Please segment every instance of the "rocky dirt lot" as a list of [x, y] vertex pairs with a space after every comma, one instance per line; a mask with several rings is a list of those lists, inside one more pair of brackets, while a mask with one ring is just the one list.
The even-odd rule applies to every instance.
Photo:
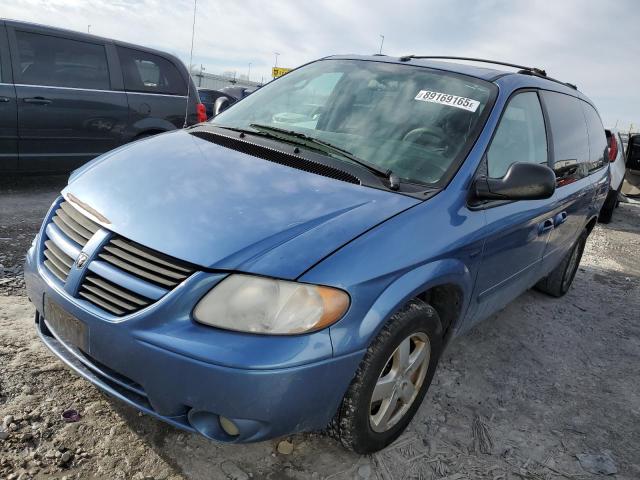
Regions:
[[[51, 202], [65, 182], [64, 178], [28, 179], [0, 184], [0, 406], [0, 479], [52, 478], [157, 479], [356, 479], [525, 480], [609, 478], [640, 479], [640, 205], [621, 204], [610, 225], [595, 227], [573, 287], [566, 297], [557, 300], [532, 291], [525, 294], [501, 312], [452, 343], [443, 358], [430, 392], [409, 429], [391, 448], [371, 456], [359, 456], [346, 452], [334, 441], [320, 434], [305, 434], [252, 445], [222, 445], [170, 428], [101, 394], [97, 389], [74, 375], [39, 342], [33, 327], [34, 310], [25, 297], [21, 276], [21, 259]], [[77, 423], [64, 423], [60, 413], [75, 408], [82, 416]]]

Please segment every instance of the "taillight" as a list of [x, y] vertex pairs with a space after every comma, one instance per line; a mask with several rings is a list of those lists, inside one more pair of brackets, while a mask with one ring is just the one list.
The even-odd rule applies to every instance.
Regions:
[[206, 121], [207, 119], [207, 115], [205, 105], [201, 103], [197, 103], [197, 119], [198, 123], [201, 123]]
[[609, 138], [609, 161], [613, 163], [616, 159], [618, 151], [618, 143], [615, 137], [615, 133], [614, 135], [613, 132]]

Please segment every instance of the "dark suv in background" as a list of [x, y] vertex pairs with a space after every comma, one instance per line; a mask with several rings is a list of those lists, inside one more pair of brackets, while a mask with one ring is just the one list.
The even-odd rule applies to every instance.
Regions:
[[204, 105], [206, 110], [207, 118], [213, 117], [214, 109], [214, 104], [217, 99], [221, 97], [225, 98], [229, 101], [229, 105], [235, 102], [236, 98], [218, 90], [205, 88], [199, 88], [198, 91], [200, 100]]
[[43, 172], [68, 171], [105, 152], [125, 143], [147, 136], [179, 128], [206, 120], [206, 113], [184, 63], [170, 54], [97, 36], [22, 22], [0, 20], [0, 172]]
[[207, 116], [207, 118], [211, 118], [214, 116], [215, 104], [216, 100], [221, 97], [227, 100], [223, 107], [224, 110], [232, 104], [246, 97], [257, 90], [260, 87], [229, 86], [218, 90], [203, 88], [199, 88], [198, 90], [201, 102], [205, 105]]

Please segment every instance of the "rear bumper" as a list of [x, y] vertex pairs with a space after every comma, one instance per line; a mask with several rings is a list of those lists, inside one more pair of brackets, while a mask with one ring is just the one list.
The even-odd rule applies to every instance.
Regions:
[[[360, 352], [337, 358], [326, 355], [325, 343], [328, 332], [296, 337], [264, 337], [221, 331], [199, 325], [191, 320], [189, 311], [181, 315], [162, 305], [138, 312], [136, 318], [115, 323], [106, 321], [84, 309], [78, 300], [70, 297], [38, 267], [36, 247], [30, 249], [25, 267], [25, 277], [29, 297], [37, 307], [36, 326], [44, 344], [73, 370], [108, 394], [146, 413], [181, 429], [198, 432], [217, 441], [238, 442], [252, 442], [300, 431], [318, 430], [325, 427], [334, 415], [364, 353]], [[84, 351], [63, 340], [47, 322], [45, 315], [45, 297], [82, 322], [90, 329], [88, 348]], [[220, 428], [219, 415], [231, 419], [241, 432], [232, 438]], [[166, 296], [170, 305], [179, 307], [181, 303]], [[249, 367], [238, 364], [243, 358]]]

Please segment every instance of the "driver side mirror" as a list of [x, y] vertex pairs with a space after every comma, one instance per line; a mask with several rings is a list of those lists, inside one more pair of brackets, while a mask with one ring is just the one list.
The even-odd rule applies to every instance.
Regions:
[[546, 199], [553, 195], [556, 185], [556, 176], [553, 170], [546, 165], [533, 163], [517, 162], [512, 164], [502, 178], [479, 177], [474, 183], [475, 197], [479, 199], [496, 200], [525, 200]]
[[213, 115], [216, 116], [223, 111], [227, 109], [230, 105], [229, 99], [227, 97], [221, 96], [216, 99], [214, 103], [213, 110]]

